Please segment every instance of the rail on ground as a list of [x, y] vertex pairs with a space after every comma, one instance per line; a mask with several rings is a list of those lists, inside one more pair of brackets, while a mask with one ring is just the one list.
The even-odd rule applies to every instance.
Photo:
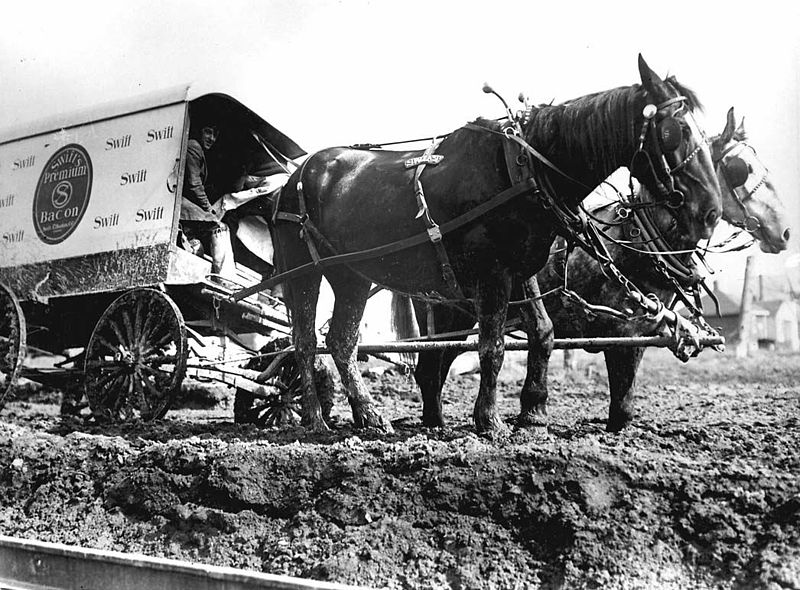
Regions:
[[179, 590], [353, 590], [358, 587], [254, 572], [232, 568], [195, 564], [188, 562], [72, 546], [17, 538], [0, 535], [0, 590]]

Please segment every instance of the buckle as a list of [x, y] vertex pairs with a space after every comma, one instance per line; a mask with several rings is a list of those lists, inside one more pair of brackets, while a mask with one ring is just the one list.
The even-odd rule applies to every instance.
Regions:
[[427, 229], [427, 232], [431, 241], [435, 243], [442, 241], [442, 234], [440, 229], [438, 225], [434, 225], [434, 226]]

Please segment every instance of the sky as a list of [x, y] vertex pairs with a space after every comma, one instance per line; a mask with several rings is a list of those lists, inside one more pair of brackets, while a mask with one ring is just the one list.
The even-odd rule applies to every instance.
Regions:
[[197, 91], [220, 91], [234, 96], [310, 151], [334, 145], [405, 140], [444, 134], [479, 116], [498, 117], [504, 114], [499, 100], [480, 91], [487, 81], [513, 105], [522, 91], [535, 103], [558, 101], [638, 81], [637, 56], [640, 51], [657, 74], [673, 74], [696, 91], [707, 109], [699, 121], [711, 135], [721, 131], [730, 105], [745, 119], [750, 141], [769, 170], [790, 213], [795, 236], [789, 252], [778, 256], [763, 255], [755, 247], [719, 262], [714, 278], [730, 293], [740, 288], [746, 254], [756, 255], [758, 272], [790, 274], [800, 287], [800, 68], [799, 4], [782, 0], [707, 2], [676, 0], [658, 3], [565, 0], [561, 2], [505, 1], [231, 0], [152, 0], [56, 1], [28, 0], [4, 6], [4, 31], [0, 43], [0, 128], [190, 82]]

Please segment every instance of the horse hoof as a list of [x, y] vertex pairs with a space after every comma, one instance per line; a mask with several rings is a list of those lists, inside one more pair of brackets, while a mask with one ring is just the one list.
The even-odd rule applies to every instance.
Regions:
[[445, 426], [445, 423], [442, 417], [438, 417], [430, 418], [423, 417], [422, 422], [423, 427], [436, 428], [440, 428]]
[[496, 416], [480, 421], [476, 420], [475, 424], [477, 432], [480, 434], [487, 434], [493, 436], [491, 437], [507, 435], [511, 432], [508, 427]]
[[394, 434], [395, 432], [393, 427], [390, 421], [381, 416], [379, 418], [379, 426], [375, 426], [384, 434]]
[[606, 431], [614, 433], [619, 432], [625, 429], [633, 420], [629, 417], [623, 417], [621, 418], [609, 418], [606, 425]]
[[354, 424], [357, 429], [373, 429], [385, 434], [394, 434], [394, 429], [390, 421], [386, 419], [381, 415], [373, 411], [371, 411], [359, 416], [354, 414]]
[[546, 413], [542, 412], [525, 412], [520, 413], [516, 421], [516, 429], [527, 428], [547, 428], [548, 421]]
[[316, 434], [327, 434], [331, 432], [331, 429], [323, 419], [313, 420], [309, 425], [305, 425], [306, 429]]

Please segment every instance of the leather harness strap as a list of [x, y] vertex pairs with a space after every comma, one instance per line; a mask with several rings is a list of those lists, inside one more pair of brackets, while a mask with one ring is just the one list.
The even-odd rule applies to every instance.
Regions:
[[[290, 279], [317, 269], [342, 264], [351, 264], [384, 256], [426, 243], [429, 239], [428, 232], [421, 232], [402, 240], [360, 251], [334, 255], [310, 262], [281, 273], [250, 287], [238, 291], [231, 296], [238, 301]], [[520, 183], [512, 186], [499, 193], [489, 200], [477, 206], [465, 213], [440, 225], [440, 231], [444, 234], [454, 231], [475, 220], [520, 195], [537, 191], [538, 187], [534, 179], [530, 178]], [[313, 233], [316, 229], [307, 219], [303, 221], [299, 215], [277, 211], [272, 219], [305, 224]]]
[[442, 140], [434, 138], [432, 142], [422, 156], [410, 159], [405, 162], [405, 169], [414, 168], [413, 179], [414, 190], [417, 201], [418, 210], [416, 218], [422, 218], [426, 226], [426, 230], [440, 264], [443, 279], [449, 291], [449, 296], [453, 298], [464, 299], [463, 293], [457, 281], [442, 240], [442, 232], [431, 216], [424, 193], [421, 181], [421, 174], [427, 165], [436, 165], [443, 160], [443, 156], [434, 154]]

